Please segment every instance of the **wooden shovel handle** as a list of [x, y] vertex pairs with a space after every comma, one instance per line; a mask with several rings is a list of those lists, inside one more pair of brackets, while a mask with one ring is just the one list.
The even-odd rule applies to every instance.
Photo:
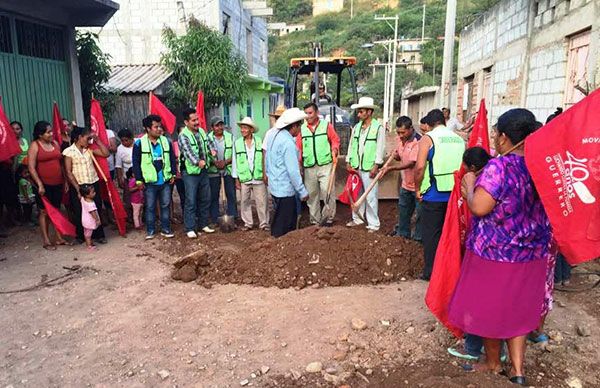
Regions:
[[356, 212], [357, 210], [362, 204], [366, 199], [368, 195], [382, 177], [383, 175], [383, 169], [387, 167], [391, 162], [394, 158], [394, 153], [391, 153], [386, 161], [383, 166], [367, 188], [366, 188], [364, 192], [357, 200], [352, 206], [353, 210]]
[[338, 159], [336, 156], [333, 161], [333, 162], [330, 173], [328, 182], [328, 186], [326, 198], [326, 203], [329, 203], [334, 184], [335, 180], [335, 175]]

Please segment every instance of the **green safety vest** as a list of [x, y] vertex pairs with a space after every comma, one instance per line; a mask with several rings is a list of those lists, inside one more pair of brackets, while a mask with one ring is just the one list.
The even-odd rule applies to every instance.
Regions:
[[353, 136], [350, 141], [349, 152], [349, 161], [352, 168], [364, 171], [369, 171], [374, 167], [377, 150], [377, 141], [380, 124], [376, 119], [372, 119], [364, 144], [362, 158], [359, 154], [359, 146], [362, 121], [358, 122], [354, 128], [353, 132]]
[[[153, 163], [154, 159], [154, 155], [152, 149], [152, 144], [146, 133], [140, 140], [141, 152], [141, 169], [143, 177], [145, 183], [151, 184], [158, 182], [158, 174]], [[167, 138], [163, 136], [159, 136], [158, 142], [161, 146], [163, 167], [163, 175], [165, 183], [172, 178], [171, 169], [170, 144]]]
[[26, 158], [28, 154], [29, 144], [27, 140], [28, 139], [22, 138], [20, 139], [19, 140], [19, 144], [21, 148], [21, 152], [17, 157], [17, 163], [19, 163], [19, 164]]
[[[225, 160], [232, 158], [233, 150], [233, 136], [230, 132], [224, 131], [223, 134], [225, 142], [224, 157]], [[218, 173], [218, 169], [214, 164], [214, 159], [210, 165], [208, 169], [208, 173], [214, 174]], [[216, 144], [216, 139], [214, 134], [215, 133], [211, 131], [208, 135], [208, 139]], [[232, 165], [230, 164], [226, 166], [225, 170], [230, 176], [232, 172]]]
[[263, 180], [262, 157], [262, 141], [258, 136], [252, 135], [254, 140], [255, 150], [254, 161], [254, 165], [251, 172], [247, 155], [244, 138], [242, 137], [236, 140], [235, 144], [236, 162], [237, 175], [241, 183], [245, 183], [254, 180]]
[[306, 122], [303, 123], [301, 127], [302, 149], [303, 166], [307, 169], [316, 165], [321, 166], [327, 165], [333, 161], [330, 143], [327, 136], [328, 122], [324, 120], [320, 120], [318, 125], [314, 132], [311, 132]]
[[197, 164], [193, 164], [186, 159], [183, 152], [180, 153], [180, 157], [185, 166], [185, 170], [187, 174], [194, 175], [199, 175], [203, 169], [207, 169], [209, 164], [211, 161], [211, 156], [208, 150], [207, 136], [203, 129], [199, 127], [198, 134], [202, 143], [200, 145], [195, 136], [189, 128], [185, 127], [181, 130], [181, 135], [187, 138], [189, 141], [193, 151], [196, 155], [200, 155], [199, 149], [201, 145], [205, 156], [205, 160], [206, 164], [202, 170]]
[[426, 134], [432, 139], [433, 145], [433, 155], [432, 159], [427, 161], [423, 179], [420, 189], [421, 193], [426, 193], [432, 186], [435, 182], [438, 192], [452, 192], [454, 185], [454, 172], [460, 168], [462, 161], [462, 157], [465, 150], [465, 144], [463, 139], [451, 130], [444, 126], [438, 126], [432, 131]]

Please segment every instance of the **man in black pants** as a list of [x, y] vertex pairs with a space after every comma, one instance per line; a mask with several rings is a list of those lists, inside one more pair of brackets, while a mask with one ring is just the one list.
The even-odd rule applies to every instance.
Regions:
[[299, 156], [295, 140], [300, 130], [302, 122], [308, 116], [298, 108], [287, 109], [275, 123], [276, 131], [267, 145], [267, 158], [266, 163], [269, 186], [273, 198], [274, 210], [274, 215], [271, 226], [271, 234], [275, 237], [279, 237], [295, 229], [297, 217], [296, 194], [305, 202], [308, 198], [308, 192], [303, 184], [299, 166]]
[[453, 173], [460, 168], [465, 147], [463, 139], [445, 126], [445, 119], [441, 110], [436, 109], [429, 112], [423, 120], [427, 128], [427, 133], [420, 139], [415, 172], [416, 198], [422, 202], [421, 223], [422, 238], [424, 247], [425, 265], [421, 279], [429, 281], [432, 273], [436, 253], [443, 227], [450, 194], [454, 186], [454, 178]]

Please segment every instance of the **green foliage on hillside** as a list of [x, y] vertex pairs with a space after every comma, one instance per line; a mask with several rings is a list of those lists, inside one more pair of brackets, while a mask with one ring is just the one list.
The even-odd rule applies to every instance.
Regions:
[[312, 0], [267, 0], [268, 6], [274, 9], [273, 22], [283, 22], [294, 23], [295, 19], [304, 17], [312, 14]]

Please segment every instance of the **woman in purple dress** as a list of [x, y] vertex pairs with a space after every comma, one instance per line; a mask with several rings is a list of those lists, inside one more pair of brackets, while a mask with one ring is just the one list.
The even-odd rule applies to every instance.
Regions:
[[509, 374], [510, 382], [525, 385], [523, 366], [527, 335], [538, 327], [543, 311], [549, 243], [551, 239], [551, 232], [548, 220], [525, 164], [523, 140], [535, 130], [536, 120], [532, 113], [524, 109], [512, 109], [499, 117], [494, 139], [496, 151], [504, 156], [491, 160], [478, 178], [472, 173], [467, 174], [463, 182], [463, 190], [474, 218], [466, 242], [466, 251], [461, 270], [461, 274], [449, 310], [449, 320], [465, 332], [483, 337], [487, 363], [478, 365], [476, 369], [502, 372], [500, 357], [502, 340], [507, 340], [512, 368]]

